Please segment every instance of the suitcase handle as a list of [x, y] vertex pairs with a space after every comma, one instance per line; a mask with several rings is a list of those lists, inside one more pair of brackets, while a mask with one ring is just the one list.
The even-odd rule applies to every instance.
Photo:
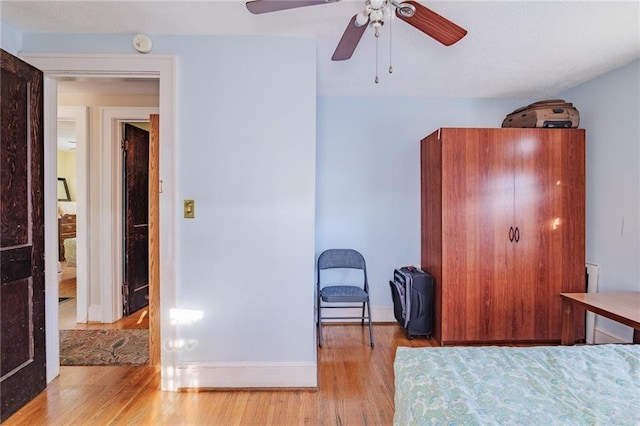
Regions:
[[543, 126], [545, 128], [571, 128], [573, 123], [569, 120], [561, 121], [557, 121], [547, 120], [549, 121], [544, 121]]

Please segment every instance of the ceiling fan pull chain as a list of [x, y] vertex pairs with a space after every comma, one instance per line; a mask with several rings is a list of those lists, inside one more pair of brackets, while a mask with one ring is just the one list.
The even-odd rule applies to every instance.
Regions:
[[378, 70], [378, 42], [379, 38], [377, 36], [375, 39], [376, 46], [375, 47], [376, 52], [375, 59], [375, 75], [376, 73], [375, 80], [374, 80], [377, 85], [379, 83]]
[[393, 71], [392, 62], [392, 45], [393, 23], [392, 25], [393, 20], [393, 16], [391, 15], [390, 14], [389, 25], [389, 67], [388, 71], [391, 75]]

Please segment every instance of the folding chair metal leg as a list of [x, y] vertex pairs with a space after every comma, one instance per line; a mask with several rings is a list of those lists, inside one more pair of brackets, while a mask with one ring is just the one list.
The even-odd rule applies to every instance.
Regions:
[[364, 302], [362, 306], [361, 325], [362, 326], [364, 326], [365, 312], [365, 306], [367, 303], [368, 302]]
[[371, 316], [370, 303], [366, 303], [368, 312], [369, 324], [370, 340], [370, 344], [372, 348], [374, 345], [374, 341], [372, 327], [372, 320]]
[[323, 340], [322, 337], [322, 330], [321, 317], [322, 319], [321, 312], [321, 299], [322, 298], [318, 297], [317, 306], [317, 317], [318, 337], [318, 341], [319, 347], [322, 347]]

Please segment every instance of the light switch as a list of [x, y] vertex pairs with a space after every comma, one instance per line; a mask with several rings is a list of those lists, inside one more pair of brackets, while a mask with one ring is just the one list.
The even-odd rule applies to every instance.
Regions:
[[194, 200], [184, 200], [184, 218], [193, 218], [195, 217], [195, 213], [194, 208], [195, 210], [195, 204]]

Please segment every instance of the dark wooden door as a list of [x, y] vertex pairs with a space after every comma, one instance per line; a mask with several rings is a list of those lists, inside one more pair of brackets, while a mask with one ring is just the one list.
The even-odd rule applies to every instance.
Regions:
[[125, 316], [130, 314], [148, 305], [149, 299], [149, 264], [148, 260], [149, 214], [149, 132], [129, 124], [125, 124], [124, 134], [125, 138], [123, 153], [124, 161], [123, 173], [124, 217], [124, 254], [123, 311]]
[[42, 72], [5, 52], [0, 50], [1, 77], [0, 82], [1, 132], [0, 165], [1, 184], [0, 223], [0, 266], [1, 270], [0, 311], [0, 399], [1, 403], [0, 421], [3, 421], [42, 391], [46, 385], [44, 268], [44, 188], [43, 87], [43, 77]]

